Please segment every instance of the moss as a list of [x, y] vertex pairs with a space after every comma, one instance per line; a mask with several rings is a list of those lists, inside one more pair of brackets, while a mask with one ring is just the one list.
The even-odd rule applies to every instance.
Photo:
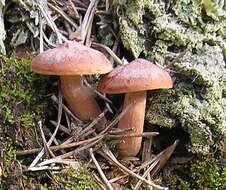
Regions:
[[184, 166], [178, 166], [173, 169], [168, 170], [164, 172], [164, 179], [165, 183], [170, 189], [174, 190], [178, 189], [191, 190], [195, 189], [196, 190], [201, 190], [205, 189], [210, 190], [221, 190], [225, 189], [226, 185], [226, 168], [221, 165], [218, 160], [214, 160], [209, 157], [205, 157], [207, 158], [198, 158], [194, 159], [191, 163], [189, 163]]
[[191, 177], [193, 181], [193, 183], [191, 186], [195, 189], [205, 189], [218, 190], [225, 189], [226, 187], [226, 168], [222, 168], [218, 166], [215, 164], [203, 161], [199, 161], [197, 162], [192, 164], [191, 171]]
[[21, 174], [14, 178], [14, 170], [13, 170], [15, 159], [15, 154], [16, 150], [20, 149], [24, 149], [38, 146], [37, 141], [38, 141], [35, 123], [40, 120], [44, 120], [45, 110], [49, 99], [44, 98], [46, 92], [45, 88], [48, 83], [45, 78], [39, 76], [34, 74], [31, 70], [31, 64], [32, 54], [26, 58], [18, 60], [14, 55], [8, 57], [0, 56], [0, 103], [1, 107], [0, 116], [0, 128], [1, 146], [4, 150], [4, 154], [3, 163], [4, 161], [2, 188], [9, 188], [13, 185], [17, 184], [16, 180], [20, 180]]
[[165, 182], [167, 183], [165, 184], [172, 190], [182, 189], [185, 190], [191, 190], [191, 187], [190, 183], [181, 177], [175, 174], [174, 173], [169, 171], [165, 171], [164, 173], [165, 177], [164, 175], [166, 181], [168, 180], [170, 180], [170, 183]]
[[[173, 117], [169, 117], [168, 113], [170, 112], [171, 106], [176, 100], [171, 97], [175, 97], [171, 95], [174, 93], [172, 91], [168, 91], [166, 94], [166, 91], [161, 91], [159, 95], [157, 90], [157, 93], [153, 93], [153, 95], [151, 101], [149, 101], [151, 105], [147, 111], [146, 116], [147, 121], [149, 121], [149, 123], [163, 127], [167, 127], [170, 128], [175, 127], [176, 121]], [[157, 98], [156, 96], [157, 94]]]
[[43, 108], [45, 107], [45, 103], [39, 104], [34, 104], [39, 100], [41, 95], [44, 91], [39, 89], [38, 95], [35, 86], [40, 84], [41, 80], [44, 82], [44, 78], [40, 79], [36, 78], [38, 76], [31, 72], [31, 56], [27, 59], [22, 60], [18, 60], [13, 56], [9, 57], [1, 57], [2, 61], [1, 67], [0, 88], [0, 103], [3, 109], [3, 113], [2, 113], [5, 117], [5, 122], [7, 122], [14, 125], [15, 121], [22, 124], [22, 127], [34, 127], [34, 121], [41, 119]]
[[[58, 189], [60, 189], [62, 188], [66, 190], [90, 190], [88, 189], [100, 190], [101, 188], [92, 180], [88, 169], [84, 166], [82, 166], [77, 170], [71, 169], [73, 168], [66, 169], [66, 171], [63, 171], [54, 175], [53, 177], [56, 182], [58, 185]], [[54, 184], [53, 184], [50, 186], [46, 185], [42, 186], [42, 189], [54, 189]]]
[[34, 113], [25, 113], [21, 115], [19, 120], [20, 120], [21, 127], [26, 128], [34, 127], [35, 125], [34, 121], [35, 115]]

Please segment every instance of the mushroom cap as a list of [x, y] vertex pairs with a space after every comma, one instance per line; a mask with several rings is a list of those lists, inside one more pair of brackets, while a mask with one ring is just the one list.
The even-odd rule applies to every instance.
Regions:
[[136, 59], [128, 64], [121, 66], [116, 67], [114, 70], [102, 77], [97, 88], [98, 91], [111, 94], [123, 93], [132, 92], [155, 89], [163, 89], [172, 88], [173, 86], [173, 82], [171, 77], [167, 71], [156, 65], [144, 59]]
[[110, 62], [105, 56], [104, 54], [96, 50], [83, 45], [75, 41], [68, 41], [60, 46], [43, 52], [38, 55], [33, 59], [32, 64], [32, 70], [38, 73], [48, 75], [81, 75], [98, 74], [102, 74], [110, 72], [113, 68]]

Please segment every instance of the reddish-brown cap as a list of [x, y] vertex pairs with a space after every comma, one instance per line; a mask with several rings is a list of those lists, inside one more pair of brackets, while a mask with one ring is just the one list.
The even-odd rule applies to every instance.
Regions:
[[69, 41], [56, 48], [45, 51], [41, 53], [34, 58], [32, 62], [32, 70], [38, 73], [48, 75], [81, 75], [98, 74], [102, 74], [110, 72], [113, 69], [111, 64], [107, 58], [100, 52], [94, 49], [85, 46], [75, 41]]
[[115, 69], [101, 79], [97, 88], [98, 91], [111, 94], [123, 93], [141, 91], [145, 90], [158, 89], [172, 88], [173, 87], [173, 83], [171, 78], [168, 72], [156, 65], [146, 60], [142, 59], [135, 59], [135, 60], [128, 64], [121, 66], [116, 67]]

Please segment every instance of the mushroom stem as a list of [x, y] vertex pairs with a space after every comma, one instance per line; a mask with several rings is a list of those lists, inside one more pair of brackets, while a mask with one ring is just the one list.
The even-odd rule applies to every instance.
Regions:
[[[127, 93], [125, 96], [124, 102], [123, 109], [128, 105], [132, 103], [133, 103], [132, 107], [131, 107], [121, 120], [119, 121], [118, 128], [124, 130], [131, 128], [133, 129], [133, 133], [136, 134], [141, 134], [143, 131], [144, 119], [145, 115], [146, 97], [146, 91], [141, 91], [137, 92]], [[132, 138], [123, 138], [119, 145], [118, 144], [119, 152], [120, 156], [125, 157], [129, 157], [136, 156], [140, 150], [142, 139], [141, 137], [136, 137]]]
[[[82, 86], [81, 80], [81, 76], [77, 75], [67, 75], [69, 76], [63, 75], [65, 76], [60, 76], [61, 82], [61, 88], [68, 105], [71, 110], [77, 117], [83, 121], [89, 121], [95, 119], [101, 112], [100, 108], [99, 107], [92, 95], [92, 94], [91, 90], [83, 85]], [[104, 128], [106, 123], [106, 119], [104, 116], [99, 122], [97, 125], [98, 130]]]

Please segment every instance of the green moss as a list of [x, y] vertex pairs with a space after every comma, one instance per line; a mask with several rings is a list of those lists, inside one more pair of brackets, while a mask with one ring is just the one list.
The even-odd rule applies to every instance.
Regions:
[[21, 127], [26, 128], [34, 127], [35, 125], [34, 121], [35, 115], [34, 113], [25, 113], [21, 115], [19, 120], [20, 120]]
[[3, 106], [2, 108], [4, 111], [5, 117], [5, 121], [9, 123], [10, 124], [14, 124], [15, 121], [14, 120], [12, 112], [8, 107]]
[[226, 188], [226, 168], [222, 168], [218, 166], [215, 164], [203, 161], [194, 163], [191, 168], [191, 177], [193, 182], [191, 186], [194, 189], [205, 189], [218, 190], [222, 190]]
[[183, 189], [184, 190], [191, 190], [191, 187], [189, 182], [185, 180], [183, 180], [180, 176], [169, 174], [168, 175], [170, 176], [168, 176], [170, 180], [170, 183], [168, 185], [171, 190]]
[[165, 183], [170, 189], [175, 190], [179, 189], [188, 190], [201, 190], [205, 189], [210, 190], [222, 190], [226, 188], [226, 168], [219, 164], [219, 162], [220, 161], [211, 159], [208, 157], [204, 158], [199, 158], [194, 160], [190, 163], [184, 166], [176, 167], [176, 169], [164, 171], [164, 179]]
[[130, 1], [126, 1], [124, 5], [125, 7], [125, 17], [127, 17], [136, 28], [139, 29], [142, 25], [143, 24], [142, 17], [144, 13], [144, 0], [139, 1], [135, 0], [128, 0]]
[[[7, 137], [0, 143], [2, 149], [4, 147], [3, 162], [4, 163], [1, 173], [2, 174], [1, 179], [2, 179], [0, 185], [0, 189], [2, 189], [2, 190], [6, 188], [4, 179], [7, 179], [11, 172], [12, 163], [16, 156], [16, 149], [13, 145], [13, 143], [11, 139]], [[0, 135], [2, 135], [3, 134], [0, 126]]]
[[[71, 168], [67, 170], [54, 175], [54, 180], [58, 183], [56, 184], [61, 185], [63, 186], [65, 190], [91, 190], [89, 189], [99, 190], [101, 189], [91, 178], [89, 171], [84, 165], [83, 167], [79, 167], [78, 171]], [[47, 189], [51, 189], [54, 187], [49, 187], [45, 186], [42, 188]]]
[[5, 154], [3, 158], [4, 160], [3, 176], [5, 177], [8, 176], [4, 174], [8, 174], [10, 172], [11, 164], [12, 160], [14, 159], [16, 155], [16, 151], [15, 147], [12, 146], [12, 141], [8, 138], [4, 140], [8, 141], [5, 144], [4, 142], [5, 147], [4, 145], [5, 150]]
[[171, 60], [178, 55], [177, 53], [173, 52], [171, 52], [168, 50], [171, 45], [163, 40], [158, 40], [155, 42], [155, 46], [153, 46], [151, 51], [147, 50], [144, 51], [145, 56], [149, 59], [153, 61], [159, 63], [157, 64], [164, 65], [166, 61], [167, 60]]
[[4, 151], [4, 156], [3, 160], [4, 164], [3, 169], [3, 175], [5, 180], [3, 180], [1, 185], [3, 189], [10, 186], [11, 180], [13, 179], [13, 181], [20, 180], [19, 178], [13, 178], [13, 172], [15, 172], [10, 168], [14, 167], [12, 164], [15, 159], [15, 154], [16, 150], [20, 149], [24, 149], [32, 147], [38, 147], [37, 141], [39, 141], [39, 138], [37, 138], [36, 124], [38, 120], [43, 120], [45, 115], [44, 111], [49, 100], [43, 97], [46, 93], [45, 88], [47, 84], [45, 78], [39, 76], [34, 74], [31, 70], [31, 62], [32, 56], [29, 56], [26, 58], [18, 60], [13, 55], [9, 57], [0, 56], [0, 103], [1, 107], [0, 114], [0, 127], [1, 147]]
[[22, 127], [33, 127], [35, 121], [41, 119], [43, 109], [45, 105], [44, 103], [40, 104], [34, 105], [39, 98], [38, 94], [45, 92], [43, 90], [37, 94], [36, 90], [35, 85], [40, 83], [40, 79], [36, 78], [37, 75], [31, 72], [31, 56], [27, 59], [22, 60], [18, 60], [13, 56], [9, 57], [1, 57], [3, 63], [1, 64], [0, 91], [0, 104], [2, 105], [2, 109], [4, 117], [4, 121], [10, 124], [14, 124], [15, 122], [20, 123]]

